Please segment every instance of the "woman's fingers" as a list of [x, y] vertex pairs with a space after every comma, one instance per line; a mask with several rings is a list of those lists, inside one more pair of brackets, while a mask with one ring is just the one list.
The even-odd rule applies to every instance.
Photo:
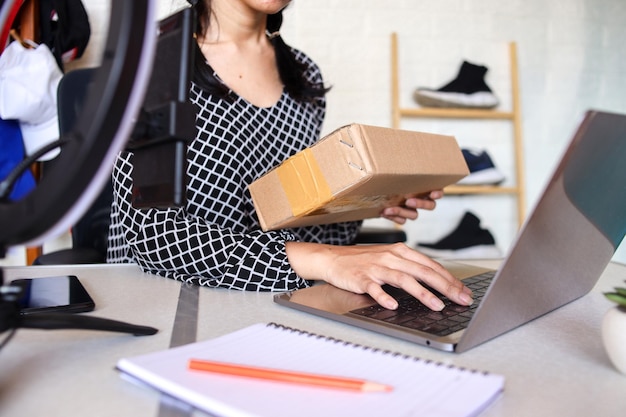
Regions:
[[436, 200], [443, 197], [443, 190], [435, 190], [428, 193], [416, 195], [407, 195], [404, 205], [385, 208], [381, 214], [381, 216], [398, 224], [404, 224], [408, 220], [415, 220], [418, 216], [418, 210], [434, 210], [436, 207]]
[[471, 291], [462, 282], [452, 275], [440, 264], [403, 244], [397, 244], [388, 246], [396, 256], [387, 258], [381, 258], [389, 269], [382, 274], [385, 276], [370, 276], [375, 280], [404, 290], [418, 299], [432, 309], [440, 311], [443, 307], [443, 302], [427, 288], [429, 287], [444, 295], [454, 302], [463, 305], [470, 305], [473, 301], [471, 297]]
[[387, 245], [364, 245], [344, 246], [324, 245], [300, 242], [287, 242], [286, 246], [290, 263], [296, 272], [305, 279], [323, 280], [340, 288], [359, 294], [367, 293], [382, 306], [392, 309], [397, 308], [397, 302], [381, 287], [386, 284], [405, 290], [433, 310], [441, 310], [444, 304], [429, 288], [441, 293], [455, 303], [466, 305], [472, 304], [471, 291], [440, 264], [426, 256], [402, 243]]
[[361, 293], [367, 293], [371, 296], [380, 304], [388, 308], [396, 309], [397, 303], [390, 301], [391, 296], [382, 290], [382, 285], [387, 284], [404, 290], [418, 299], [430, 308], [436, 310], [441, 310], [444, 306], [442, 301], [430, 291], [429, 287], [448, 297], [453, 302], [464, 305], [472, 304], [471, 292], [462, 282], [453, 276], [440, 264], [403, 244], [399, 243], [390, 245], [354, 246], [347, 249], [354, 254], [344, 253], [336, 260], [341, 263], [340, 269], [333, 269], [331, 275], [333, 280], [342, 270], [346, 275], [337, 280], [342, 288]]

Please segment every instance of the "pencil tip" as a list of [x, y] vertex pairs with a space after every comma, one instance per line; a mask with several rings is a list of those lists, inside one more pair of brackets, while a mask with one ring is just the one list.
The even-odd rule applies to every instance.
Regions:
[[371, 392], [388, 392], [393, 391], [393, 387], [389, 385], [382, 384], [373, 382], [365, 382], [362, 387], [362, 391]]

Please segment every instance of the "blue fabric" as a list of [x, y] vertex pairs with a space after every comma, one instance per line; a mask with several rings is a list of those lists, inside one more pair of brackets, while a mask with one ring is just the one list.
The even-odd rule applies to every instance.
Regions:
[[[14, 120], [4, 120], [0, 118], [0, 179], [4, 180], [10, 173], [24, 158], [24, 146], [20, 128], [18, 122]], [[15, 183], [11, 192], [8, 199], [15, 201], [20, 199], [29, 193], [35, 186], [35, 181], [31, 172], [27, 169], [18, 179]]]

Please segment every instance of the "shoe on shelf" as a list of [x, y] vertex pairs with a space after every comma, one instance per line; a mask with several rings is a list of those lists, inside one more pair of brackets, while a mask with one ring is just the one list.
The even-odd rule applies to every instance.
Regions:
[[503, 182], [505, 177], [495, 166], [489, 154], [484, 150], [480, 150], [462, 149], [462, 153], [468, 167], [470, 174], [456, 183], [460, 185], [497, 185]]
[[423, 107], [474, 108], [490, 109], [496, 107], [499, 103], [498, 99], [486, 83], [484, 77], [488, 70], [485, 66], [477, 65], [464, 61], [461, 66], [456, 78], [442, 87], [435, 89], [420, 87], [415, 90], [414, 95], [414, 100]]
[[501, 251], [496, 247], [493, 235], [486, 229], [480, 228], [480, 219], [475, 215], [468, 211], [464, 215], [460, 222], [452, 232], [435, 243], [417, 243], [417, 250], [428, 256], [437, 258], [454, 259], [481, 259], [498, 258], [502, 257]]

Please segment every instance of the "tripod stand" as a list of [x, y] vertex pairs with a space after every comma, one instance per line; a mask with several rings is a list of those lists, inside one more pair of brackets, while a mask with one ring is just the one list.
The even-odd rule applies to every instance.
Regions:
[[0, 268], [0, 334], [7, 330], [22, 328], [53, 330], [54, 329], [72, 329], [95, 330], [128, 333], [137, 336], [155, 334], [158, 330], [151, 327], [131, 324], [103, 318], [67, 313], [38, 313], [26, 315], [20, 313], [20, 306], [18, 302], [21, 296], [22, 289], [16, 286], [4, 285], [3, 269]]

